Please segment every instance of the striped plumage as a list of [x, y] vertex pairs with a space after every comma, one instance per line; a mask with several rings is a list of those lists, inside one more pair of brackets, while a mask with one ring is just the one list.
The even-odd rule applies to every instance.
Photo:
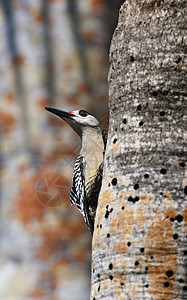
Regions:
[[95, 217], [100, 189], [101, 188], [103, 165], [103, 155], [106, 144], [106, 133], [104, 130], [103, 134], [99, 123], [97, 119], [91, 114], [85, 111], [81, 110], [74, 111], [68, 113], [57, 109], [51, 108], [45, 108], [49, 111], [57, 115], [66, 121], [74, 130], [80, 137], [82, 142], [82, 147], [80, 153], [75, 162], [72, 183], [72, 187], [70, 195], [70, 201], [71, 205], [76, 205], [78, 209], [83, 216], [87, 226], [91, 234], [93, 234]]

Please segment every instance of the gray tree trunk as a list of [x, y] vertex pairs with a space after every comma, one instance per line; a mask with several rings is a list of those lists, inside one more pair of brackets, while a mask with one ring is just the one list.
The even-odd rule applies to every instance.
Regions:
[[127, 0], [120, 10], [119, 21], [113, 37], [110, 53], [111, 64], [109, 74], [109, 97], [110, 119], [109, 135], [105, 158], [103, 183], [98, 206], [93, 241], [91, 299], [164, 299], [187, 299], [187, 287], [185, 275], [185, 257], [187, 253], [185, 246], [187, 214], [185, 195], [187, 191], [185, 177], [185, 125], [186, 105], [185, 101], [186, 87], [185, 44], [186, 40], [185, 31], [186, 1]]

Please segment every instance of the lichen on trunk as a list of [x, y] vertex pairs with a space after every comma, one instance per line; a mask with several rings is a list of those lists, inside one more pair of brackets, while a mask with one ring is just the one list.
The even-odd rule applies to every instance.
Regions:
[[185, 35], [185, 29], [186, 1], [154, 1], [126, 0], [120, 10], [118, 25], [113, 36], [110, 52], [109, 89], [109, 106], [110, 112], [109, 133], [104, 165], [104, 175], [97, 212], [92, 248], [92, 274], [91, 299], [185, 299], [187, 286], [185, 275], [186, 263], [185, 259], [186, 253], [187, 212], [185, 199], [187, 182], [185, 175], [186, 146], [185, 141], [186, 136], [185, 127], [186, 106], [185, 99], [186, 92]]

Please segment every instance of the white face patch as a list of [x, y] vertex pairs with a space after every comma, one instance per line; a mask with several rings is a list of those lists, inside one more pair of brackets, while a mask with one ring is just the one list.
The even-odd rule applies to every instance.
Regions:
[[92, 115], [83, 110], [76, 110], [72, 112], [69, 113], [72, 113], [74, 115], [73, 118], [77, 123], [83, 126], [87, 126], [96, 127], [100, 126], [100, 124], [98, 120]]

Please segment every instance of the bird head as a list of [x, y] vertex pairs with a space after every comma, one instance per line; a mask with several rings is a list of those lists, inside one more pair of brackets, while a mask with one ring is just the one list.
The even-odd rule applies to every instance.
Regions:
[[58, 116], [67, 122], [80, 137], [82, 137], [82, 133], [85, 128], [89, 128], [98, 127], [100, 128], [100, 124], [98, 120], [90, 113], [84, 110], [78, 110], [67, 112], [63, 111], [59, 109], [49, 107], [45, 107], [46, 110]]

